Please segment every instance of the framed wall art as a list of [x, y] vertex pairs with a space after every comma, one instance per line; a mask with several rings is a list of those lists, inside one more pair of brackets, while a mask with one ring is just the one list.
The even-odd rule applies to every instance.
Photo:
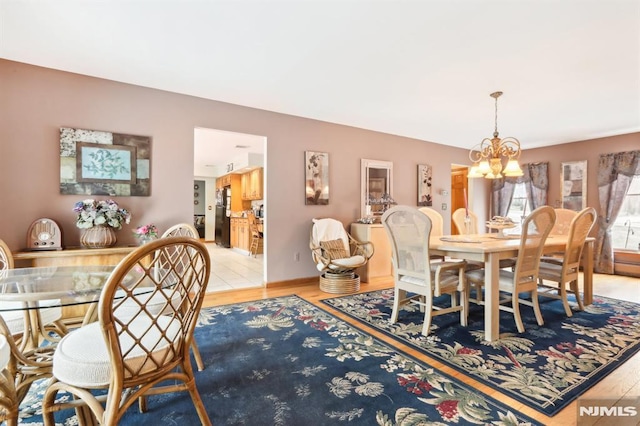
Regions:
[[69, 195], [141, 196], [150, 196], [150, 137], [63, 127], [60, 131], [60, 194]]
[[578, 161], [574, 162], [565, 162], [561, 163], [561, 189], [562, 193], [561, 200], [561, 207], [567, 209], [579, 211], [586, 207], [587, 181], [587, 161]]
[[305, 151], [305, 188], [306, 194], [305, 205], [329, 205], [329, 154], [324, 152]]
[[432, 167], [429, 165], [418, 165], [417, 178], [418, 176], [418, 206], [432, 206]]

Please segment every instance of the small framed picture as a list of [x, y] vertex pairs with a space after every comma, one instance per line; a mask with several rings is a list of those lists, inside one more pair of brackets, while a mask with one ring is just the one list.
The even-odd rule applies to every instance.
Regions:
[[562, 200], [561, 207], [567, 209], [579, 211], [586, 207], [587, 179], [587, 161], [577, 161], [575, 162], [567, 162], [561, 163], [561, 182]]
[[420, 165], [419, 163], [417, 172], [418, 194], [418, 206], [432, 206], [432, 167], [429, 165]]
[[305, 151], [305, 190], [306, 192], [305, 205], [329, 205], [329, 154], [325, 152]]

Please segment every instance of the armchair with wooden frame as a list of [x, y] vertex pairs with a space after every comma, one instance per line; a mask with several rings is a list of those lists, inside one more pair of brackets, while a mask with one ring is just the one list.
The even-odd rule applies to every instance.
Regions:
[[[466, 261], [454, 261], [432, 262], [429, 253], [429, 241], [432, 231], [432, 222], [428, 216], [414, 207], [404, 206], [396, 206], [383, 213], [382, 222], [392, 247], [392, 253], [394, 284], [394, 294], [393, 307], [390, 322], [395, 324], [398, 320], [400, 309], [410, 303], [418, 304], [424, 313], [424, 319], [422, 327], [422, 335], [429, 335], [432, 317], [454, 312], [459, 312], [461, 326], [467, 326], [468, 302], [468, 289], [464, 274]], [[437, 306], [434, 299], [447, 294], [451, 297], [449, 306]]]
[[[206, 247], [196, 239], [182, 236], [161, 238], [141, 246], [124, 258], [116, 267], [105, 284], [99, 299], [99, 320], [69, 333], [58, 343], [53, 356], [53, 377], [45, 392], [43, 400], [43, 418], [46, 426], [54, 425], [53, 412], [74, 407], [81, 423], [96, 421], [104, 425], [116, 425], [126, 410], [139, 398], [141, 412], [146, 410], [146, 396], [188, 390], [202, 425], [211, 424], [197, 388], [189, 354], [194, 330], [203, 301], [210, 272], [210, 261]], [[151, 299], [149, 292], [166, 298], [166, 309], [160, 312], [147, 310], [145, 303]], [[57, 398], [58, 392], [69, 392], [73, 398]], [[137, 312], [132, 313], [130, 304], [138, 304]], [[178, 295], [178, 303], [174, 302], [174, 295]], [[95, 392], [100, 389], [107, 392]]]

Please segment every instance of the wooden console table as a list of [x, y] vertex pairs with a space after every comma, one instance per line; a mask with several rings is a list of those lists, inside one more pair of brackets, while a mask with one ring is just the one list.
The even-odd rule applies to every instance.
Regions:
[[60, 250], [40, 251], [24, 251], [13, 253], [14, 260], [17, 267], [65, 266], [94, 265], [116, 265], [127, 255], [138, 246], [124, 246], [122, 247], [114, 247], [99, 249], [88, 249], [77, 247]]
[[391, 280], [388, 282], [393, 283], [392, 279], [393, 275], [391, 247], [385, 230], [382, 224], [370, 224], [352, 223], [350, 229], [351, 234], [356, 240], [373, 242], [374, 248], [374, 254], [366, 265], [355, 271], [360, 275], [361, 281], [368, 283], [383, 280]]

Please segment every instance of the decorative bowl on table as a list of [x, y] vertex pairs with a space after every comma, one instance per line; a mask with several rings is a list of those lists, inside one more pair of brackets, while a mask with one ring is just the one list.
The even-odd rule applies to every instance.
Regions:
[[506, 238], [506, 235], [504, 234], [504, 230], [513, 228], [517, 226], [509, 217], [494, 216], [491, 220], [486, 222], [487, 228], [494, 230], [498, 230], [497, 238]]

